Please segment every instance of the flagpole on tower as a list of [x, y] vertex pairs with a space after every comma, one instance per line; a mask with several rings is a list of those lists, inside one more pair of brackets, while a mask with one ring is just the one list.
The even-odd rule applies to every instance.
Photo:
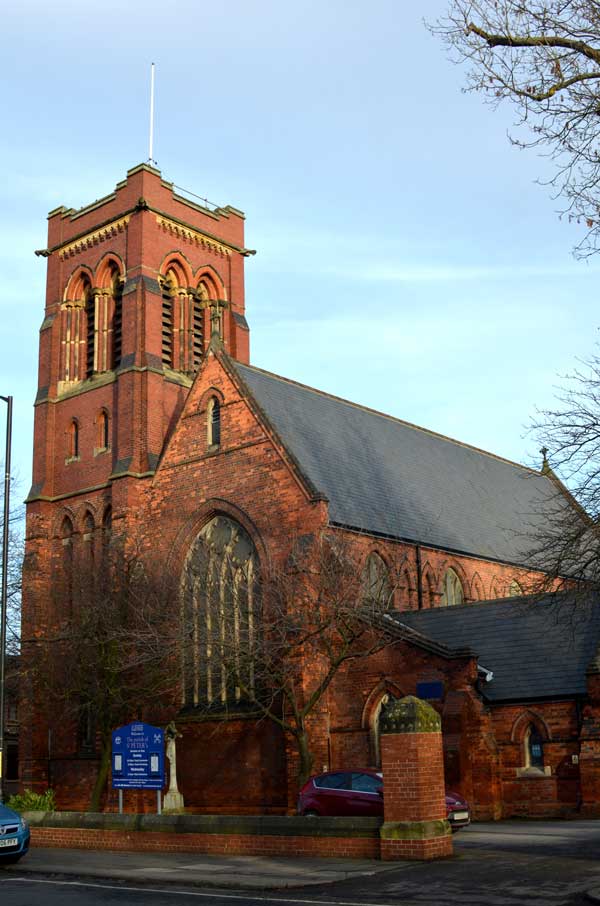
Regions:
[[155, 65], [152, 61], [151, 66], [150, 104], [150, 113], [149, 136], [149, 163], [154, 164], [153, 153], [154, 122], [154, 96], [155, 74]]

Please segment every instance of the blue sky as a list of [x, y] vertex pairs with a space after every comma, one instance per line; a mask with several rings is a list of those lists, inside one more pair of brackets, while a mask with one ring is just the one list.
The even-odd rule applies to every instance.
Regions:
[[148, 94], [150, 61], [157, 62], [155, 157], [165, 178], [215, 202], [240, 207], [247, 215], [247, 245], [258, 251], [247, 263], [247, 308], [255, 364], [520, 461], [537, 452], [523, 431], [536, 406], [550, 405], [558, 378], [594, 349], [600, 317], [596, 300], [600, 261], [576, 262], [570, 252], [582, 229], [556, 217], [559, 206], [535, 180], [549, 173], [545, 159], [513, 149], [505, 137], [512, 120], [510, 107], [491, 112], [480, 97], [461, 93], [465, 73], [447, 61], [442, 45], [425, 30], [421, 17], [435, 18], [447, 5], [439, 0], [410, 5], [391, 2], [231, 0], [227, 5], [185, 0], [120, 3], [24, 2], [3, 12], [3, 140], [0, 145], [0, 241], [2, 341], [0, 394], [15, 396], [14, 460], [25, 495], [29, 483], [39, 327], [44, 306], [45, 264], [32, 251], [46, 245], [46, 212], [61, 204], [78, 207], [110, 192], [129, 168], [148, 158]]

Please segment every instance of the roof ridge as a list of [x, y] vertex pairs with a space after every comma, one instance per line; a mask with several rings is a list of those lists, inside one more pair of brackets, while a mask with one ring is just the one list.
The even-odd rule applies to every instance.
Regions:
[[389, 420], [416, 430], [456, 445], [476, 452], [518, 468], [538, 477], [545, 477], [542, 472], [508, 458], [433, 430], [423, 427], [389, 414], [335, 395], [295, 380], [277, 374], [255, 366], [232, 360], [235, 364], [313, 393]]

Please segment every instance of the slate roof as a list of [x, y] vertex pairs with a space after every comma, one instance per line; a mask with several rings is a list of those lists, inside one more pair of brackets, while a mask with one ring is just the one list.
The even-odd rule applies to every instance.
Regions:
[[586, 693], [586, 670], [595, 655], [600, 639], [600, 602], [597, 597], [563, 593], [543, 597], [515, 598], [413, 612], [395, 613], [393, 617], [400, 627], [407, 626], [433, 641], [452, 649], [470, 648], [477, 656], [479, 665], [493, 672], [493, 680], [480, 684], [483, 695], [491, 702], [562, 697]]
[[285, 445], [316, 489], [328, 498], [330, 522], [449, 550], [516, 564], [525, 563], [531, 543], [528, 539], [543, 520], [540, 512], [556, 501], [556, 485], [546, 476], [473, 447], [250, 366], [232, 363]]

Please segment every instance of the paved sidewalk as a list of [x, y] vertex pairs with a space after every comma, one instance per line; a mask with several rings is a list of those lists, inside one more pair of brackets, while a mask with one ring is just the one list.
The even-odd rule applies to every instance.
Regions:
[[467, 903], [473, 906], [579, 906], [600, 901], [600, 820], [568, 821], [509, 821], [475, 824], [455, 836], [455, 857], [430, 863], [320, 858], [231, 856], [173, 853], [141, 853], [34, 848], [19, 864], [0, 869], [0, 882], [14, 878], [79, 880], [176, 890], [206, 888], [223, 891], [271, 891], [269, 898], [283, 898], [274, 891], [306, 887], [305, 897], [314, 902], [324, 898], [358, 904], [366, 902], [407, 906], [438, 906], [442, 903]]
[[144, 883], [176, 884], [188, 886], [207, 886], [242, 889], [276, 889], [328, 884], [348, 880], [365, 880], [376, 874], [399, 868], [397, 863], [383, 863], [378, 860], [367, 860], [295, 857], [222, 856], [181, 853], [145, 853], [84, 850], [34, 847], [18, 864], [0, 869], [0, 878], [4, 872], [21, 876], [26, 874], [70, 876]]

